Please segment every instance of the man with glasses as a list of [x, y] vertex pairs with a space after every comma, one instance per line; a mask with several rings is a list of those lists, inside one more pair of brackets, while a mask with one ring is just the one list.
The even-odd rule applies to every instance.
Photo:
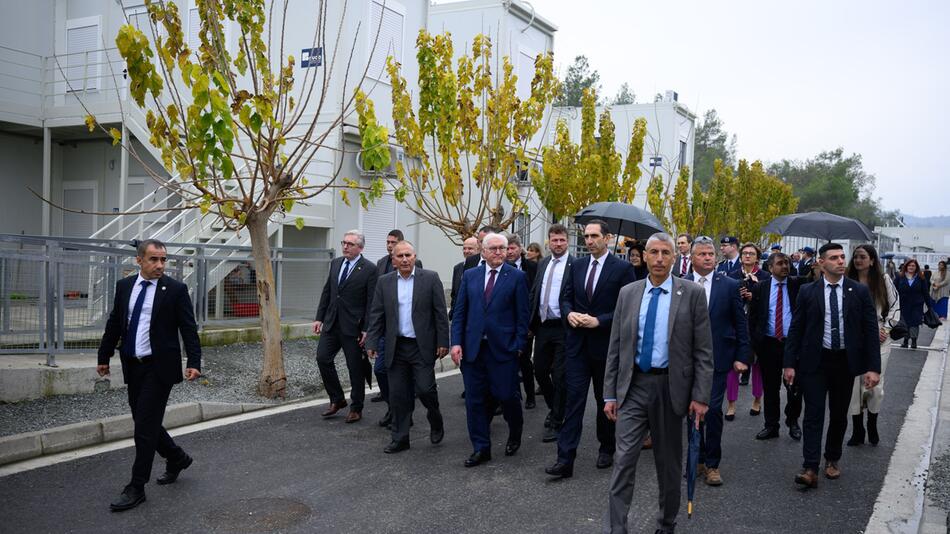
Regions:
[[464, 463], [465, 467], [473, 467], [491, 460], [490, 416], [486, 406], [486, 397], [488, 393], [501, 406], [509, 431], [505, 452], [506, 456], [514, 455], [520, 447], [523, 425], [518, 373], [520, 353], [525, 349], [529, 321], [528, 288], [526, 274], [505, 262], [508, 242], [504, 235], [488, 233], [482, 241], [482, 257], [485, 261], [484, 266], [465, 271], [453, 311], [451, 326], [451, 354], [453, 362], [461, 367], [466, 391], [466, 410], [469, 434], [474, 452]]
[[317, 350], [317, 363], [322, 380], [330, 400], [330, 406], [321, 414], [325, 418], [332, 417], [348, 404], [334, 363], [336, 355], [342, 349], [345, 356], [350, 380], [352, 405], [346, 417], [346, 423], [354, 423], [361, 420], [365, 394], [361, 347], [365, 343], [366, 330], [377, 277], [376, 266], [361, 255], [366, 241], [360, 230], [351, 230], [345, 233], [341, 242], [342, 256], [331, 260], [329, 278], [324, 286], [313, 329], [314, 333], [320, 335]]

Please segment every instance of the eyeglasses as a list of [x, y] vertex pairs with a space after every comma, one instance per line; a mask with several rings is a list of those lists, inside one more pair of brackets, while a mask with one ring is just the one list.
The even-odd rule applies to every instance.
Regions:
[[745, 251], [741, 253], [744, 256], [757, 256], [758, 254], [754, 251]]
[[350, 247], [360, 247], [359, 243], [355, 242], [351, 242], [344, 240], [342, 241], [341, 242], [341, 246], [345, 247], [349, 246]]
[[492, 253], [496, 253], [505, 252], [507, 251], [507, 247], [501, 246], [498, 246], [494, 247], [487, 247], [484, 249]]

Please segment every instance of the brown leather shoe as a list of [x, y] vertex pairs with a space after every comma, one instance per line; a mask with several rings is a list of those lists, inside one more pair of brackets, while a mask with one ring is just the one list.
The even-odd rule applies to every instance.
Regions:
[[818, 477], [817, 472], [813, 469], [808, 468], [803, 470], [801, 473], [795, 476], [795, 483], [805, 486], [807, 488], [817, 488], [818, 482]]
[[826, 478], [833, 480], [840, 478], [841, 472], [836, 463], [837, 462], [827, 461], [825, 467], [824, 474]]
[[705, 477], [707, 470], [705, 463], [698, 463], [697, 466], [696, 473], [698, 477]]
[[705, 474], [705, 483], [710, 486], [721, 486], [723, 482], [718, 468], [707, 468]]
[[647, 450], [652, 449], [653, 445], [652, 435], [648, 435], [644, 440], [642, 444], [642, 448], [643, 450]]
[[362, 417], [360, 412], [356, 411], [350, 411], [347, 415], [345, 419], [345, 423], [354, 423], [360, 421]]
[[335, 415], [342, 409], [348, 405], [345, 399], [339, 403], [331, 403], [325, 411], [321, 414], [323, 418], [331, 417]]

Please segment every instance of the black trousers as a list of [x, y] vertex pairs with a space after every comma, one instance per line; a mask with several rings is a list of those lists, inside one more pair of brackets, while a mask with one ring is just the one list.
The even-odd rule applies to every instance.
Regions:
[[564, 422], [558, 435], [558, 463], [573, 464], [581, 437], [584, 416], [587, 405], [588, 392], [592, 384], [596, 403], [596, 434], [600, 444], [599, 453], [614, 454], [616, 447], [616, 436], [615, 423], [609, 420], [603, 412], [605, 402], [603, 398], [606, 360], [590, 357], [585, 343], [577, 354], [567, 356], [566, 367], [567, 397]]
[[534, 340], [529, 337], [526, 341], [525, 349], [519, 357], [519, 369], [521, 379], [525, 393], [525, 400], [534, 402], [536, 396], [535, 391], [534, 376], [535, 372], [532, 360], [532, 355]]
[[150, 479], [155, 452], [172, 464], [185, 460], [186, 453], [172, 439], [162, 425], [167, 402], [172, 386], [160, 380], [150, 356], [140, 362], [135, 361], [126, 367], [128, 387], [128, 398], [134, 423], [134, 439], [136, 450], [132, 471], [131, 485], [141, 489]]
[[846, 351], [832, 351], [823, 349], [821, 353], [822, 362], [820, 367], [815, 373], [801, 373], [795, 380], [800, 382], [804, 399], [803, 444], [803, 467], [817, 470], [819, 466], [822, 434], [827, 400], [829, 419], [828, 433], [825, 440], [825, 460], [836, 462], [841, 458], [843, 441], [848, 425], [848, 413], [854, 380], [848, 368]]
[[331, 403], [342, 403], [345, 399], [343, 389], [335, 365], [335, 357], [342, 348], [346, 359], [351, 388], [351, 411], [361, 412], [364, 404], [365, 390], [365, 379], [362, 366], [362, 351], [359, 345], [359, 337], [343, 335], [335, 328], [330, 331], [324, 331], [320, 336], [317, 349], [317, 362], [320, 375]]
[[534, 371], [550, 414], [550, 419], [555, 426], [559, 427], [564, 417], [566, 393], [565, 330], [559, 318], [541, 323], [536, 335], [534, 357]]
[[410, 421], [416, 396], [427, 410], [427, 417], [432, 429], [443, 429], [443, 420], [440, 410], [434, 370], [434, 361], [422, 355], [419, 351], [416, 340], [411, 338], [398, 337], [393, 359], [388, 370], [390, 408], [393, 418], [392, 440], [398, 442], [409, 442]]
[[[784, 340], [779, 340], [766, 336], [756, 349], [762, 375], [764, 392], [764, 419], [766, 428], [778, 429], [780, 425], [781, 390], [783, 385], [783, 368]], [[786, 395], [786, 404], [784, 412], [786, 425], [797, 424], [802, 411], [802, 395], [800, 386], [796, 383], [791, 386], [785, 385]]]

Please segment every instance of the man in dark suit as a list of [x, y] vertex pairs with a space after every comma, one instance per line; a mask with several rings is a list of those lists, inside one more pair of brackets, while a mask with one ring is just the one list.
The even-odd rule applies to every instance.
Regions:
[[536, 378], [549, 411], [544, 423], [543, 442], [557, 441], [558, 432], [563, 422], [566, 398], [565, 353], [565, 327], [560, 306], [560, 302], [571, 280], [570, 275], [574, 259], [568, 252], [568, 229], [560, 224], [553, 224], [548, 231], [548, 244], [551, 254], [540, 262], [537, 276], [531, 292], [531, 310], [530, 331], [535, 334], [534, 365]]
[[454, 266], [450, 298], [451, 296], [450, 306], [454, 306], [454, 304], [461, 282], [462, 275], [465, 269], [465, 260], [473, 256], [479, 256], [480, 249], [478, 237], [471, 237], [464, 240], [462, 250], [463, 256], [463, 260]]
[[574, 261], [570, 274], [571, 278], [564, 292], [560, 305], [561, 316], [566, 322], [566, 336], [565, 340], [567, 396], [564, 421], [557, 438], [557, 461], [545, 470], [549, 475], [566, 478], [572, 475], [574, 462], [582, 431], [582, 424], [587, 402], [588, 390], [592, 382], [598, 409], [596, 423], [597, 438], [600, 444], [596, 465], [600, 469], [610, 467], [615, 449], [615, 426], [604, 413], [604, 374], [610, 330], [618, 295], [621, 288], [635, 280], [634, 266], [610, 253], [608, 247], [611, 236], [606, 221], [595, 220], [585, 225], [584, 236], [590, 256]]
[[793, 252], [789, 258], [790, 262], [789, 269], [789, 276], [795, 277], [800, 276], [799, 272], [799, 268], [801, 257], [800, 251], [795, 251], [797, 252]]
[[798, 276], [808, 277], [812, 275], [813, 267], [814, 269], [815, 260], [814, 256], [815, 252], [813, 248], [806, 246], [801, 249], [801, 259], [797, 268]]
[[803, 471], [795, 477], [795, 482], [808, 488], [817, 488], [822, 435], [827, 397], [829, 424], [824, 451], [825, 461], [824, 477], [834, 480], [840, 477], [839, 461], [848, 420], [848, 410], [855, 377], [863, 374], [865, 387], [870, 390], [879, 382], [881, 368], [879, 331], [875, 308], [867, 286], [845, 277], [845, 252], [839, 243], [827, 243], [819, 249], [819, 264], [823, 272], [823, 277], [800, 288], [797, 303], [798, 314], [792, 318], [784, 354], [784, 378], [789, 383], [799, 383], [803, 393], [805, 414], [803, 424]]
[[490, 392], [493, 401], [500, 404], [510, 429], [504, 455], [511, 456], [520, 448], [523, 425], [518, 376], [518, 360], [520, 352], [524, 350], [529, 318], [527, 276], [506, 262], [507, 240], [503, 235], [490, 233], [482, 240], [482, 256], [485, 260], [484, 267], [469, 269], [464, 274], [451, 321], [452, 343], [451, 354], [454, 362], [461, 367], [466, 393], [466, 407], [469, 435], [475, 452], [465, 461], [465, 467], [474, 467], [491, 459], [491, 447], [488, 412], [486, 408], [486, 396]]
[[166, 459], [166, 472], [156, 480], [159, 485], [175, 483], [181, 471], [192, 465], [192, 459], [175, 443], [162, 426], [167, 401], [172, 387], [183, 380], [179, 333], [184, 344], [187, 357], [185, 377], [190, 381], [200, 376], [201, 350], [193, 308], [186, 285], [164, 275], [167, 256], [165, 244], [150, 238], [138, 244], [136, 261], [140, 267], [139, 274], [117, 281], [113, 306], [99, 347], [97, 371], [100, 376], [109, 375], [111, 358], [119, 344], [121, 363], [134, 425], [135, 458], [130, 483], [110, 506], [113, 511], [128, 510], [145, 501], [144, 485], [149, 481], [155, 453]]
[[[533, 344], [533, 338], [532, 331], [529, 331], [524, 350], [519, 357], [519, 362], [521, 378], [525, 393], [525, 409], [534, 409], [536, 405], [536, 394], [534, 384], [534, 367], [532, 362]], [[517, 268], [525, 272], [529, 289], [533, 288], [538, 269], [537, 262], [526, 259], [520, 237], [515, 234], [505, 234], [508, 240], [507, 261]]]
[[734, 278], [739, 279], [743, 278], [742, 273], [742, 266], [739, 257], [739, 240], [734, 236], [724, 236], [720, 242], [720, 251], [722, 254], [723, 260], [717, 265], [716, 272], [720, 272]]
[[346, 419], [347, 424], [361, 420], [365, 394], [361, 347], [365, 341], [369, 312], [377, 278], [376, 267], [361, 254], [365, 244], [364, 235], [358, 230], [351, 230], [344, 234], [342, 242], [342, 256], [331, 261], [328, 279], [324, 286], [313, 328], [314, 333], [320, 335], [317, 350], [317, 362], [321, 377], [330, 400], [330, 406], [321, 415], [326, 418], [336, 415], [347, 404], [334, 361], [337, 353], [342, 349], [346, 359], [350, 380], [352, 405]]
[[[430, 426], [430, 441], [434, 444], [440, 443], [444, 435], [444, 427], [439, 405], [434, 369], [435, 360], [448, 354], [449, 336], [443, 286], [437, 273], [417, 267], [414, 246], [405, 240], [394, 246], [393, 257], [398, 271], [380, 277], [376, 284], [366, 344], [369, 356], [385, 362], [390, 388], [389, 402], [393, 417], [391, 443], [383, 450], [388, 454], [409, 449], [409, 435], [410, 419], [414, 402], [414, 394], [427, 409]], [[385, 353], [378, 353], [379, 341], [385, 335]]]
[[663, 232], [647, 239], [645, 257], [649, 270], [648, 277], [626, 286], [620, 292], [609, 337], [609, 347], [604, 384], [605, 405], [603, 411], [617, 426], [617, 447], [616, 462], [609, 486], [607, 531], [626, 534], [629, 510], [633, 495], [637, 464], [644, 436], [649, 429], [654, 441], [653, 450], [659, 489], [658, 533], [673, 533], [679, 508], [683, 468], [682, 464], [684, 419], [687, 414], [694, 418], [692, 424], [699, 427], [707, 411], [713, 377], [713, 343], [704, 291], [700, 286], [670, 275], [674, 252], [673, 238]]
[[672, 272], [673, 276], [683, 277], [689, 274], [691, 269], [691, 248], [693, 240], [691, 234], [684, 233], [677, 236], [676, 243], [678, 254], [675, 261]]
[[[377, 278], [383, 275], [395, 271], [394, 260], [392, 256], [395, 244], [400, 241], [404, 240], [404, 233], [399, 229], [393, 229], [387, 234], [386, 243], [387, 254], [379, 259], [376, 264], [377, 274]], [[373, 369], [373, 373], [376, 377], [379, 390], [379, 394], [371, 399], [372, 402], [388, 402], [388, 396], [389, 388], [385, 365], [383, 363], [383, 359], [378, 359], [374, 362]], [[388, 426], [391, 421], [391, 415], [388, 409], [386, 414], [380, 422], [380, 426]], [[384, 338], [381, 338], [383, 343], [378, 349], [379, 352], [385, 352]], [[423, 267], [422, 262], [416, 259], [416, 267]]]
[[[768, 259], [771, 277], [758, 283], [752, 290], [749, 312], [749, 326], [752, 343], [760, 365], [764, 389], [764, 412], [765, 426], [755, 437], [760, 440], [778, 438], [780, 423], [779, 418], [781, 402], [780, 395], [785, 344], [792, 321], [797, 314], [796, 306], [799, 289], [807, 279], [789, 276], [790, 266], [789, 258], [783, 253], [775, 251]], [[803, 407], [800, 387], [786, 385], [785, 422], [789, 430], [789, 435], [796, 441], [801, 439], [802, 432], [798, 422]]]
[[714, 241], [710, 238], [701, 235], [692, 244], [692, 259], [693, 271], [683, 278], [698, 283], [703, 290], [708, 307], [713, 343], [714, 369], [709, 407], [701, 433], [701, 446], [699, 463], [705, 466], [705, 481], [707, 485], [718, 486], [723, 484], [719, 468], [722, 454], [721, 441], [723, 426], [722, 404], [725, 396], [728, 373], [733, 369], [738, 373], [745, 371], [750, 363], [749, 332], [743, 303], [740, 297], [740, 283], [722, 273], [715, 273], [716, 257]]

